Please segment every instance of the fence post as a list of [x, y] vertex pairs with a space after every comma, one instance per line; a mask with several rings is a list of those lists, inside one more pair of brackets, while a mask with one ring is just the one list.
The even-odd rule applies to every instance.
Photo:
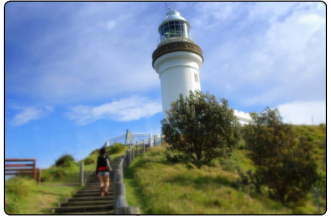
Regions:
[[39, 171], [38, 172], [38, 185], [40, 185], [41, 177], [41, 169], [39, 168], [35, 170]]
[[33, 159], [33, 166], [32, 175], [32, 179], [36, 180], [35, 179], [36, 167], [36, 159]]
[[142, 140], [143, 144], [143, 153], [145, 153], [145, 145], [144, 140]]
[[138, 156], [139, 155], [138, 146], [137, 144], [136, 146], [136, 156]]
[[128, 170], [129, 166], [129, 150], [127, 150], [126, 153], [125, 157], [126, 163], [126, 167]]
[[83, 186], [84, 184], [84, 162], [81, 162], [80, 165], [80, 186]]
[[318, 197], [318, 193], [316, 187], [314, 189], [315, 194], [318, 207], [319, 213], [320, 215], [321, 213], [320, 206]]
[[131, 149], [132, 153], [132, 162], [134, 159], [134, 147], [132, 145], [132, 151]]

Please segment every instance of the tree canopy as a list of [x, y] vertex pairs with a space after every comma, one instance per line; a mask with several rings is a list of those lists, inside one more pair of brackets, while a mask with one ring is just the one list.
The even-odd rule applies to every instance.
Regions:
[[162, 132], [165, 136], [165, 141], [170, 144], [170, 149], [179, 151], [184, 153], [195, 162], [198, 164], [205, 164], [209, 162], [214, 158], [230, 155], [233, 149], [239, 140], [239, 129], [240, 125], [232, 109], [228, 107], [228, 101], [225, 99], [220, 99], [221, 104], [217, 101], [215, 96], [208, 93], [204, 94], [200, 91], [190, 92], [190, 95], [184, 99], [182, 94], [180, 94], [180, 99], [171, 104], [171, 109], [167, 111], [167, 118], [161, 121], [162, 127]]

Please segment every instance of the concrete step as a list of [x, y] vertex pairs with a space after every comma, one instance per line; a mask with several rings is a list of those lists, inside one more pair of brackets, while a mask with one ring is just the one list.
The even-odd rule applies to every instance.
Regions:
[[[91, 183], [86, 183], [86, 186], [95, 186], [100, 185], [100, 182], [95, 182]], [[110, 180], [109, 185], [113, 185], [114, 183], [115, 182], [111, 181]]]
[[79, 212], [83, 212], [90, 211], [88, 212], [101, 211], [106, 211], [113, 210], [113, 204], [106, 204], [108, 205], [103, 205], [93, 206], [95, 205], [87, 206], [83, 206], [63, 207], [51, 208], [51, 212], [54, 213], [66, 213]]
[[111, 211], [107, 211], [95, 212], [83, 212], [71, 213], [69, 214], [77, 215], [75, 214], [80, 215], [105, 215], [114, 214], [114, 212], [112, 209]]
[[[74, 197], [91, 197], [100, 196], [100, 192], [96, 191], [97, 192], [91, 192], [81, 193], [77, 193], [72, 196]], [[105, 196], [113, 196], [114, 195], [113, 192], [109, 192], [109, 194], [107, 195], [106, 193]]]
[[[94, 186], [89, 186], [85, 187], [84, 191], [85, 190], [100, 190], [100, 186], [98, 185]], [[108, 189], [109, 190], [111, 190], [115, 187], [112, 185], [110, 185]]]
[[[89, 184], [91, 185], [86, 185], [85, 187], [86, 189], [91, 188], [99, 188], [100, 186], [100, 184]], [[115, 185], [111, 184], [110, 183], [109, 188], [113, 188], [114, 186]]]
[[67, 203], [68, 202], [72, 202], [87, 201], [101, 201], [106, 200], [108, 201], [113, 200], [113, 196], [109, 196], [101, 197], [100, 194], [98, 196], [80, 197], [70, 198], [66, 198]]
[[96, 206], [101, 205], [105, 205], [109, 204], [113, 205], [113, 200], [99, 200], [95, 201], [80, 201], [66, 202], [58, 203], [59, 207], [80, 206], [92, 206], [92, 205]]
[[[98, 187], [96, 188], [87, 188], [84, 190], [80, 191], [76, 191], [75, 193], [80, 194], [80, 193], [89, 192], [100, 192], [100, 188]], [[108, 192], [112, 192], [113, 190], [113, 188], [108, 188]]]
[[[97, 179], [91, 179], [86, 182], [87, 183], [93, 183], [98, 182], [101, 180]], [[113, 181], [114, 179], [115, 178], [111, 177], [110, 176], [109, 181]]]
[[[100, 183], [98, 182], [94, 182], [96, 183], [90, 183], [85, 185], [86, 187], [90, 187], [91, 186], [96, 187], [100, 186]], [[114, 185], [114, 183], [113, 182], [109, 182], [109, 187]]]

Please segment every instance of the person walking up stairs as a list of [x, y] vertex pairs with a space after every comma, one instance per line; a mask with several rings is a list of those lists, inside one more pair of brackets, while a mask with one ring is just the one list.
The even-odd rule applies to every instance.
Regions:
[[[108, 193], [104, 192], [105, 187], [101, 192], [100, 182], [99, 178], [94, 174], [90, 176], [87, 181], [85, 189], [77, 191], [71, 198], [66, 198], [66, 202], [58, 203], [59, 207], [55, 208], [51, 208], [52, 213], [61, 214], [105, 214], [114, 214], [114, 199], [113, 194], [114, 196], [113, 185], [113, 171], [110, 171], [109, 176], [109, 184]], [[111, 166], [114, 167], [117, 165], [119, 158], [112, 161]]]

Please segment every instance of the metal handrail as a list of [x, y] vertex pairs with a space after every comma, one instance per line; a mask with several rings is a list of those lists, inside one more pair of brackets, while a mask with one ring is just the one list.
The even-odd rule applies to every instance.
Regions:
[[117, 214], [140, 214], [140, 210], [139, 207], [129, 207], [129, 206], [126, 200], [125, 193], [125, 185], [123, 181], [125, 171], [129, 166], [133, 160], [134, 158], [134, 148], [135, 146], [137, 150], [137, 154], [139, 154], [138, 148], [138, 144], [139, 145], [143, 144], [143, 150], [145, 153], [145, 142], [147, 141], [149, 142], [156, 139], [161, 139], [165, 137], [164, 134], [163, 136], [156, 138], [149, 139], [145, 141], [143, 140], [142, 142], [134, 144], [129, 148], [124, 156], [119, 160], [118, 164], [114, 169], [114, 176], [113, 174], [114, 182], [114, 213]]
[[11, 164], [5, 164], [5, 175], [32, 175], [32, 179], [36, 179], [35, 178], [36, 172], [38, 176], [37, 182], [38, 180], [38, 184], [40, 184], [41, 169], [40, 168], [36, 168], [36, 159], [34, 158], [7, 158], [6, 160], [5, 158], [5, 163], [8, 162], [31, 162], [33, 163]]
[[142, 142], [134, 144], [126, 151], [128, 151], [132, 150], [132, 148], [136, 147], [138, 145], [146, 143], [144, 142], [149, 142], [156, 139], [161, 139], [165, 137], [163, 134], [161, 137], [155, 138], [144, 140]]

